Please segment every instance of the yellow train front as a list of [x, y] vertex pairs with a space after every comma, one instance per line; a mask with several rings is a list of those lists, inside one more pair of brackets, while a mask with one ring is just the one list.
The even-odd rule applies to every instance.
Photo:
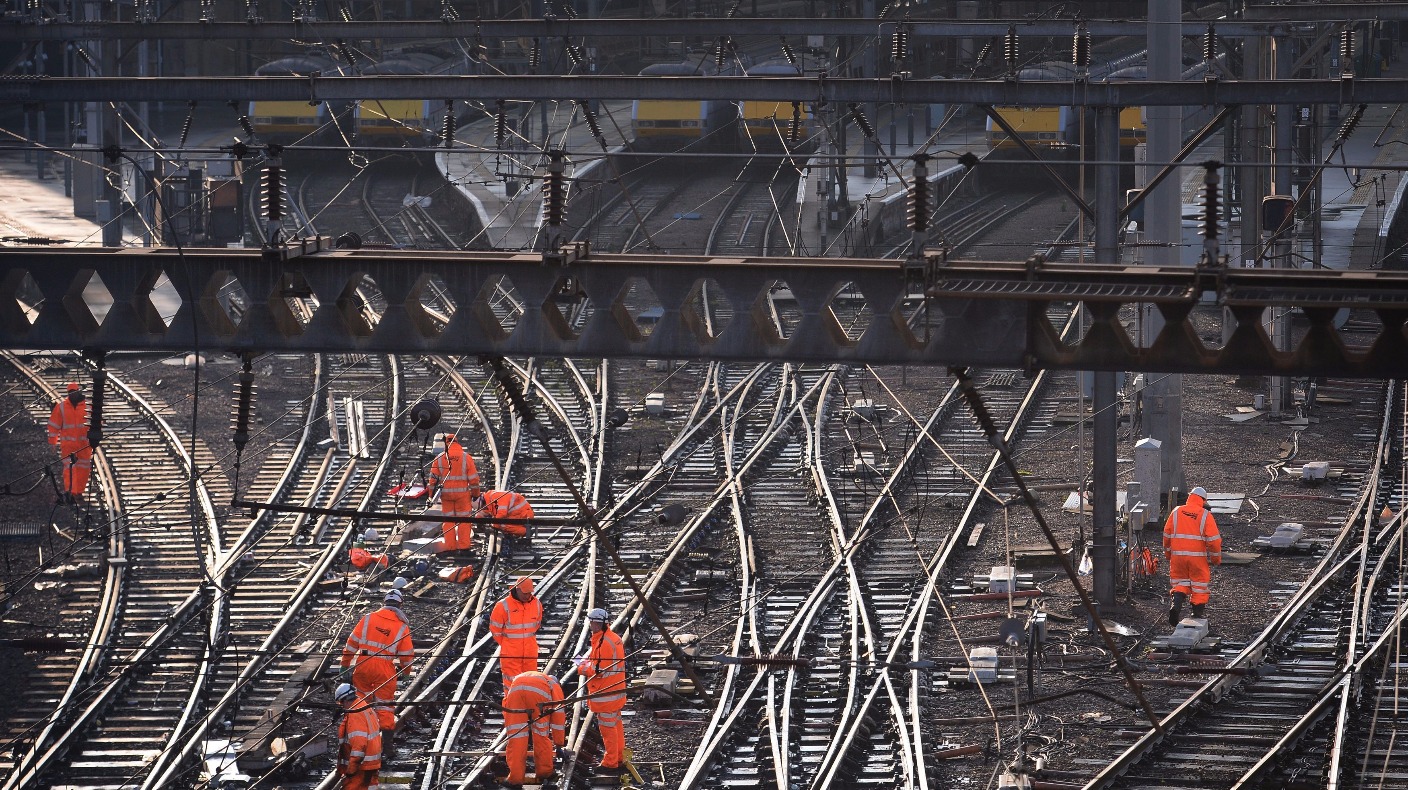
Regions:
[[[745, 101], [738, 103], [738, 137], [741, 150], [750, 153], [807, 153], [817, 148], [817, 128], [807, 102]], [[787, 62], [771, 62], [753, 66], [746, 71], [748, 77], [799, 77], [804, 74], [799, 67]]]
[[[703, 152], [720, 150], [731, 146], [735, 140], [728, 133], [736, 119], [737, 109], [733, 102], [705, 100], [637, 100], [633, 102], [631, 123], [633, 138], [632, 146], [635, 150], [653, 152]], [[700, 60], [699, 62], [663, 63], [648, 66], [640, 72], [640, 76], [666, 79], [687, 76], [708, 76], [716, 73], [712, 66]]]
[[[435, 139], [443, 125], [444, 109], [443, 102], [412, 98], [394, 99], [365, 99], [358, 103], [353, 114], [353, 126], [360, 141], [370, 145], [418, 145]], [[455, 69], [457, 61], [426, 53], [408, 53], [389, 58], [364, 69], [363, 75], [415, 75], [461, 73]]]
[[[330, 126], [328, 105], [325, 101], [314, 105], [302, 100], [290, 101], [272, 101], [259, 100], [249, 102], [248, 115], [255, 133], [261, 142], [285, 145], [314, 142], [327, 134]], [[318, 55], [306, 55], [279, 59], [263, 65], [254, 71], [256, 76], [308, 76], [314, 73], [333, 75], [340, 73], [337, 66], [331, 59]]]

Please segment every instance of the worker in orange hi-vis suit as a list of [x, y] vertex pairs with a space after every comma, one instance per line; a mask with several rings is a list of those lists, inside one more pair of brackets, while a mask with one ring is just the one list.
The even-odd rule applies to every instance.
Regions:
[[573, 660], [578, 671], [586, 680], [589, 697], [586, 704], [596, 717], [604, 748], [599, 768], [614, 770], [623, 768], [625, 746], [621, 711], [626, 702], [625, 652], [622, 640], [609, 628], [607, 611], [598, 607], [588, 613], [588, 620], [591, 631], [588, 655]]
[[398, 684], [398, 672], [407, 669], [414, 659], [414, 649], [409, 625], [405, 616], [400, 610], [402, 595], [400, 589], [392, 589], [386, 594], [382, 608], [364, 615], [348, 636], [341, 660], [342, 670], [351, 672], [351, 682], [358, 692], [372, 700], [384, 734], [383, 747], [389, 753], [396, 720], [392, 704]]
[[[475, 509], [487, 518], [520, 519], [530, 519], [535, 516], [531, 505], [522, 493], [508, 491], [489, 490], [484, 492], [482, 498], [475, 503], [480, 506]], [[528, 535], [528, 525], [520, 523], [493, 523], [489, 527], [516, 537], [524, 537]]]
[[1204, 609], [1210, 598], [1210, 565], [1221, 565], [1221, 538], [1216, 522], [1206, 504], [1207, 492], [1201, 487], [1196, 487], [1189, 493], [1185, 505], [1174, 510], [1169, 516], [1164, 527], [1163, 543], [1169, 568], [1172, 602], [1168, 617], [1171, 626], [1179, 622], [1184, 601], [1191, 599], [1193, 617], [1204, 617]]
[[[430, 480], [432, 486], [439, 485], [441, 490], [441, 509], [445, 516], [471, 515], [475, 498], [481, 491], [477, 468], [472, 458], [455, 439], [454, 434], [446, 433], [442, 438], [445, 450], [432, 462]], [[472, 548], [472, 530], [469, 522], [445, 521], [442, 525], [442, 540], [437, 548], [441, 551], [466, 550]]]
[[542, 606], [540, 600], [533, 595], [534, 584], [530, 577], [524, 576], [519, 578], [508, 595], [496, 604], [491, 613], [489, 629], [500, 650], [500, 664], [505, 688], [519, 674], [538, 670], [539, 645], [536, 638], [542, 620]]
[[367, 699], [357, 693], [354, 687], [344, 683], [339, 686], [334, 696], [345, 712], [340, 722], [338, 731], [339, 741], [338, 772], [342, 777], [341, 787], [347, 790], [363, 790], [379, 787], [379, 772], [382, 760], [382, 735], [377, 717]]
[[66, 498], [75, 501], [81, 501], [91, 474], [93, 452], [88, 439], [87, 408], [79, 383], [69, 383], [67, 387], [67, 396], [55, 404], [51, 412], [48, 427], [48, 440], [51, 445], [57, 445], [61, 457], [63, 481]]
[[529, 737], [531, 733], [536, 778], [541, 781], [554, 776], [555, 747], [565, 746], [566, 716], [563, 704], [563, 691], [555, 677], [536, 671], [518, 674], [507, 688], [503, 702], [505, 732], [507, 739], [505, 757], [510, 771], [503, 781], [508, 784], [522, 784], [525, 780]]

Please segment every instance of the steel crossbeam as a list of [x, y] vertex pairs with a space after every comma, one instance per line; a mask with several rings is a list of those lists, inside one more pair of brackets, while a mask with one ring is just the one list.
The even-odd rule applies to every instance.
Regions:
[[[87, 349], [176, 352], [192, 350], [423, 353], [991, 366], [1095, 370], [1322, 375], [1380, 378], [1408, 376], [1408, 273], [1262, 270], [991, 262], [942, 263], [933, 255], [919, 268], [897, 260], [826, 258], [732, 258], [593, 254], [579, 247], [548, 265], [541, 254], [335, 250], [314, 239], [285, 260], [256, 250], [0, 250], [0, 347], [15, 349]], [[1276, 352], [1260, 322], [1265, 307], [1299, 307], [1309, 325], [1298, 348]], [[1045, 315], [1052, 302], [1082, 302], [1092, 315], [1092, 328], [1079, 340], [1064, 344]], [[1190, 318], [1196, 307], [1216, 303], [1226, 307], [1236, 325], [1222, 348], [1205, 345]], [[1148, 347], [1137, 346], [1125, 327], [1131, 304], [1155, 303], [1167, 325]], [[1348, 346], [1334, 319], [1339, 308], [1364, 308], [1383, 326], [1375, 338]]]
[[877, 100], [901, 104], [946, 103], [1035, 106], [1065, 106], [1075, 101], [1081, 106], [1211, 106], [1277, 103], [1292, 95], [1299, 103], [1340, 105], [1370, 102], [1398, 103], [1408, 94], [1408, 80], [1398, 78], [1340, 79], [1088, 82], [1077, 80], [1007, 80], [748, 77], [641, 77], [497, 75], [441, 76], [280, 77], [42, 77], [0, 79], [0, 101], [46, 102], [53, 101], [287, 101], [392, 99], [413, 96], [430, 100], [516, 98], [534, 100], [571, 100], [686, 99], [826, 102], [834, 106]]
[[[441, 40], [450, 38], [498, 40], [522, 37], [562, 37], [598, 38], [660, 36], [744, 37], [869, 36], [890, 34], [902, 22], [845, 18], [790, 18], [768, 19], [735, 17], [671, 19], [561, 19], [378, 21], [262, 21], [64, 22], [23, 23], [16, 19], [0, 25], [0, 42], [131, 40], [333, 40], [340, 39]], [[1002, 36], [1014, 25], [1023, 37], [1071, 37], [1076, 27], [1072, 21], [1038, 20], [989, 21], [939, 20], [913, 20], [904, 23], [914, 38], [986, 38]], [[1143, 36], [1147, 29], [1146, 21], [1083, 21], [1091, 37]], [[1215, 30], [1223, 39], [1273, 35], [1268, 23], [1252, 25], [1237, 21], [1217, 21]], [[1183, 37], [1203, 37], [1207, 22], [1183, 24]]]

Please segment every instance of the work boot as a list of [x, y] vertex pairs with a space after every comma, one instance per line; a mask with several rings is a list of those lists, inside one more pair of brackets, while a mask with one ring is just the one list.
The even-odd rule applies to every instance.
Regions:
[[1192, 617], [1201, 619], [1205, 617], [1204, 611], [1206, 604], [1193, 604], [1191, 608]]
[[1175, 592], [1172, 596], [1172, 603], [1168, 615], [1168, 622], [1170, 626], [1176, 626], [1181, 619], [1181, 614], [1184, 603], [1187, 597], [1185, 593], [1181, 592]]

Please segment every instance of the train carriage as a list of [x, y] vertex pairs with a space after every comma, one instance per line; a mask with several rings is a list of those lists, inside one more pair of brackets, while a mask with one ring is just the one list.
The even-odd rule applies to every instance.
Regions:
[[[732, 138], [725, 140], [725, 130], [736, 121], [737, 105], [727, 101], [677, 100], [636, 100], [632, 106], [633, 148], [643, 151], [687, 151], [702, 152], [732, 145]], [[702, 62], [686, 62], [653, 64], [642, 70], [640, 76], [666, 78], [688, 76], [707, 76], [717, 74], [711, 65]]]

